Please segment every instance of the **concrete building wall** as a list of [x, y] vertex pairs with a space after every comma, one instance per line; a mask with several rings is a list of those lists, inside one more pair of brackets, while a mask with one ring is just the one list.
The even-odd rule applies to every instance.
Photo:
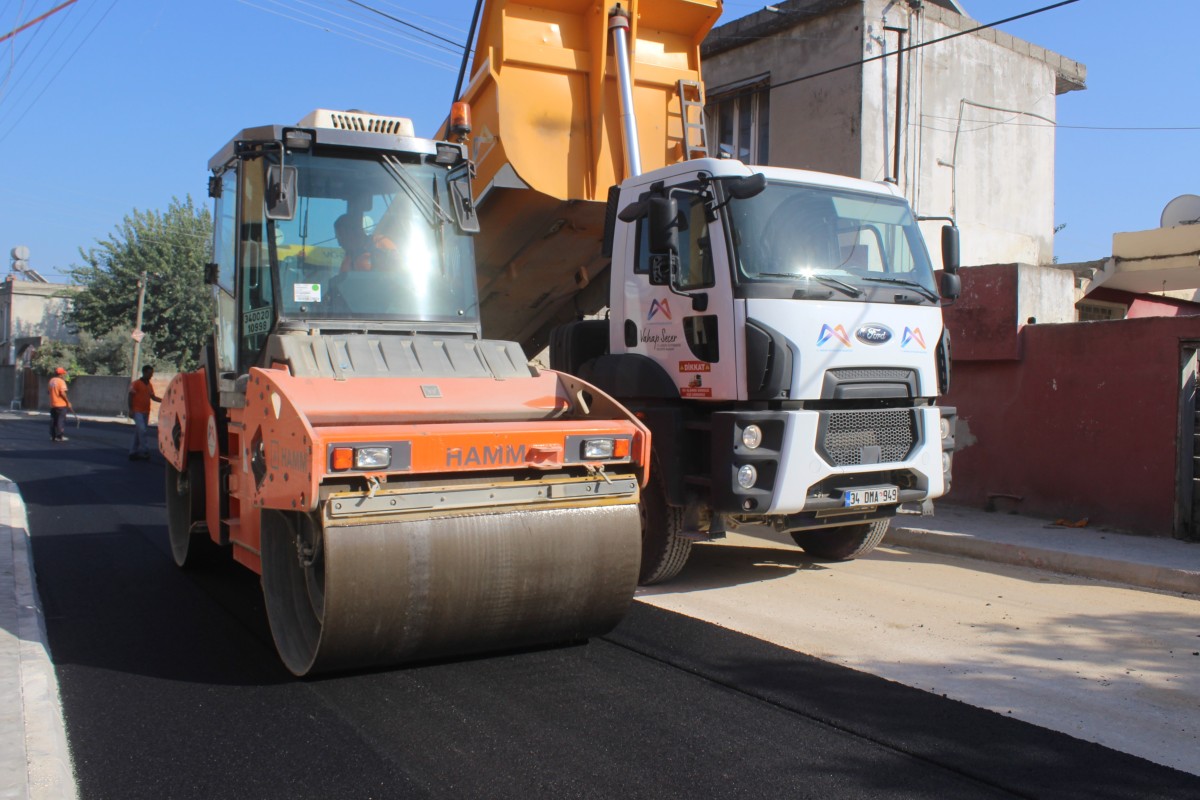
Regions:
[[[963, 265], [1006, 263], [1047, 264], [1053, 260], [1055, 121], [1057, 69], [1040, 54], [1030, 53], [1033, 46], [996, 31], [980, 31], [906, 53], [899, 184], [919, 215], [954, 215], [961, 229]], [[864, 83], [870, 90], [864, 98], [863, 124], [864, 148], [864, 177], [883, 177], [890, 173], [883, 157], [894, 152], [884, 146], [895, 133], [895, 59], [889, 58], [864, 66]], [[905, 42], [910, 45], [941, 38], [976, 25], [967, 18], [928, 4], [921, 12], [900, 16], [897, 6], [888, 11], [887, 25], [910, 28]], [[888, 53], [896, 50], [896, 33], [883, 31], [885, 0], [871, 0], [866, 4], [868, 41], [880, 52], [875, 36], [886, 42]], [[931, 226], [925, 232], [932, 242], [935, 231]]]
[[[929, 2], [917, 9], [887, 0], [789, 0], [716, 29], [704, 43], [704, 76], [710, 100], [727, 87], [757, 76], [771, 76], [770, 165], [808, 168], [872, 180], [894, 178], [919, 215], [956, 216], [962, 232], [962, 264], [970, 265], [1005, 263], [1049, 264], [1053, 259], [1055, 94], [1084, 87], [1084, 66], [997, 31], [980, 31], [903, 53], [903, 81], [897, 82], [900, 65], [894, 55], [786, 86], [788, 80], [896, 52], [901, 38], [892, 28], [905, 28], [904, 45], [909, 47], [977, 27], [977, 22]], [[900, 167], [894, 176], [897, 85], [900, 91]], [[939, 222], [924, 223], [927, 241], [937, 243]], [[940, 267], [940, 253], [935, 245], [930, 255]]]
[[75, 343], [79, 338], [67, 328], [65, 317], [72, 301], [66, 295], [79, 288], [58, 284], [39, 283], [16, 280], [7, 280], [0, 284], [0, 338], [3, 342], [0, 346], [0, 364], [13, 365], [20, 355], [16, 350], [17, 340], [40, 337], [51, 340]]
[[[729, 25], [721, 37], [707, 40], [703, 69], [707, 98], [711, 101], [740, 83], [766, 75], [772, 87], [839, 65], [856, 62], [862, 57], [861, 10], [859, 2], [829, 0], [817, 4], [814, 13], [799, 15], [792, 10], [780, 13], [763, 10]], [[769, 164], [855, 176], [859, 175], [861, 156], [859, 121], [862, 89], [855, 69], [771, 89]], [[754, 46], [741, 46], [752, 40]]]

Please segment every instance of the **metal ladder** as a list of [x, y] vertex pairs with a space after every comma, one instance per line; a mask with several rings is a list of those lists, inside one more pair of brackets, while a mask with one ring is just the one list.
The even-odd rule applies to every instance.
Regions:
[[684, 161], [696, 158], [708, 157], [707, 136], [704, 113], [703, 91], [701, 82], [681, 79], [677, 83], [677, 89], [680, 102]]

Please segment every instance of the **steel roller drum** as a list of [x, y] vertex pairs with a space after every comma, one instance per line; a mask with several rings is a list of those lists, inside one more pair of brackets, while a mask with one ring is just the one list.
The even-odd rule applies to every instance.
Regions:
[[325, 527], [313, 515], [264, 511], [262, 521], [262, 583], [272, 634], [281, 657], [291, 671], [300, 676], [323, 671], [385, 665], [456, 655], [584, 639], [613, 629], [626, 612], [636, 588], [640, 556], [640, 522], [636, 504], [584, 508], [520, 511]]

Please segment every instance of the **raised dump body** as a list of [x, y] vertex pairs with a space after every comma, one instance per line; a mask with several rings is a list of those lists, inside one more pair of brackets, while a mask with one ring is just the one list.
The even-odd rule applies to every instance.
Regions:
[[649, 431], [603, 392], [569, 375], [531, 368], [517, 344], [481, 337], [472, 256], [473, 217], [458, 199], [469, 197], [469, 165], [459, 144], [415, 138], [407, 120], [320, 111], [296, 125], [245, 129], [211, 160], [210, 192], [215, 198], [214, 262], [208, 269], [218, 319], [202, 367], [171, 382], [160, 410], [159, 445], [165, 457], [168, 525], [173, 555], [181, 566], [193, 566], [213, 544], [230, 546], [235, 560], [261, 575], [267, 614], [279, 656], [296, 675], [581, 639], [607, 631], [622, 618], [636, 588], [640, 525], [637, 503], [649, 459]]
[[[592, 0], [536, 0], [526, 3], [493, 0], [485, 4], [468, 87], [461, 98], [470, 104], [474, 125], [470, 150], [478, 171], [475, 186], [483, 229], [477, 248], [481, 311], [485, 334], [519, 342], [532, 355], [548, 343], [548, 332], [557, 325], [607, 304], [607, 259], [601, 252], [608, 189], [630, 176], [622, 136], [622, 104], [610, 41], [609, 4]], [[620, 4], [628, 13], [641, 168], [648, 170], [682, 161], [701, 140], [698, 127], [701, 110], [682, 101], [699, 101], [699, 45], [720, 14], [717, 0], [633, 0]]]

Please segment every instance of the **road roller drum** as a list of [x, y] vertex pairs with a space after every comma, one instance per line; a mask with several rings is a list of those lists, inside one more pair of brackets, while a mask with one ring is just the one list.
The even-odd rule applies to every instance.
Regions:
[[284, 663], [297, 676], [350, 667], [372, 666], [583, 639], [609, 631], [624, 616], [636, 588], [640, 555], [640, 522], [636, 503], [596, 507], [514, 511], [326, 527], [316, 514], [270, 511], [263, 514], [262, 548], [263, 588], [273, 637]]

